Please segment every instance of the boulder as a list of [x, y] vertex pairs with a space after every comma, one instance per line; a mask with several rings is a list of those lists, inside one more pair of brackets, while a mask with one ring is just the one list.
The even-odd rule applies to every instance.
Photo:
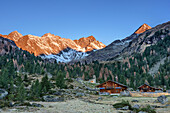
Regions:
[[10, 101], [9, 107], [13, 107], [13, 103], [11, 102]]
[[166, 107], [170, 107], [170, 104], [167, 104]]
[[35, 103], [32, 103], [32, 106], [35, 107], [45, 107], [43, 105]]
[[80, 92], [78, 92], [77, 94], [76, 92], [76, 97], [80, 97], [85, 96], [85, 94]]
[[154, 109], [157, 108], [165, 108], [165, 106], [152, 105], [151, 107]]
[[62, 97], [55, 97], [47, 95], [48, 96], [43, 96], [44, 101], [49, 102], [60, 102], [64, 101], [64, 98]]
[[128, 91], [122, 91], [121, 93], [120, 91], [120, 96], [130, 96], [130, 92]]
[[93, 89], [89, 87], [85, 86], [84, 86], [87, 90], [92, 91], [99, 91], [99, 89]]
[[102, 97], [98, 97], [98, 100], [102, 100]]
[[141, 111], [139, 112], [137, 113], [146, 113], [148, 112]]
[[129, 106], [125, 106], [121, 108], [117, 108], [117, 110], [129, 110]]
[[131, 108], [138, 109], [140, 108], [140, 105], [136, 104]]
[[97, 101], [102, 100], [102, 97], [98, 97], [99, 98], [95, 100]]
[[8, 92], [6, 90], [2, 89], [0, 89], [0, 100], [4, 98], [8, 95]]
[[53, 93], [53, 95], [55, 95], [59, 96], [63, 93], [56, 91], [58, 92]]
[[133, 100], [130, 102], [140, 102], [137, 100]]
[[32, 106], [30, 102], [15, 102], [13, 105], [14, 107], [19, 106]]
[[168, 98], [164, 95], [160, 95], [162, 96], [157, 97], [158, 102], [162, 103], [160, 104], [166, 104], [164, 103], [168, 102]]

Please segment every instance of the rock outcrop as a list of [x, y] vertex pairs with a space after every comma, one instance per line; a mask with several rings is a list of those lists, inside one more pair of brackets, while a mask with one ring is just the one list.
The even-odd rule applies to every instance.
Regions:
[[157, 97], [158, 102], [162, 103], [160, 104], [166, 104], [164, 103], [168, 102], [168, 98], [164, 95]]

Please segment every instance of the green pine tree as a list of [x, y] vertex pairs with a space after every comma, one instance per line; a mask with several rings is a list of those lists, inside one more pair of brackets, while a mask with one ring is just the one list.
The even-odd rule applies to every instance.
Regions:
[[8, 70], [5, 68], [3, 68], [1, 73], [3, 74], [0, 76], [0, 87], [7, 89], [8, 87], [9, 78], [8, 75]]
[[50, 89], [50, 81], [48, 79], [47, 73], [42, 79], [41, 84], [42, 91], [43, 93], [47, 93]]
[[26, 93], [23, 82], [18, 89], [18, 91], [16, 92], [18, 92], [17, 96], [17, 100], [21, 102], [24, 102], [26, 98]]
[[61, 70], [58, 72], [58, 74], [56, 78], [56, 86], [60, 88], [65, 88], [66, 87], [65, 83], [64, 76]]

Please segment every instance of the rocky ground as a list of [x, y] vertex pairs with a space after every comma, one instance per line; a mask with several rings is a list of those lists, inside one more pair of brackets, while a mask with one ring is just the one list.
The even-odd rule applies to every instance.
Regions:
[[26, 101], [24, 104], [18, 103], [8, 103], [7, 106], [9, 107], [5, 107], [1, 108], [2, 104], [2, 102], [0, 106], [0, 112], [5, 113], [19, 113], [17, 112], [24, 113], [123, 113], [128, 113], [132, 111], [133, 110], [127, 109], [126, 105], [123, 109], [125, 110], [121, 110], [122, 108], [118, 109], [113, 107], [114, 104], [122, 102], [122, 100], [128, 101], [131, 106], [137, 108], [137, 109], [146, 108], [146, 106], [150, 105], [152, 110], [153, 108], [158, 113], [170, 113], [170, 97], [160, 97], [158, 102], [158, 98], [144, 97], [130, 97], [112, 96], [106, 95], [108, 96], [101, 96], [96, 93], [96, 91], [95, 86], [98, 84], [92, 84], [88, 82], [76, 80], [72, 80], [75, 82], [71, 82], [69, 87], [72, 86], [72, 88], [70, 89], [56, 89], [54, 93], [44, 96], [43, 97], [43, 101], [38, 101], [30, 102]]
[[[33, 102], [35, 103], [43, 105], [45, 107], [31, 107], [21, 106], [9, 108], [4, 108], [0, 110], [0, 112], [7, 113], [12, 113], [21, 112], [28, 113], [26, 112], [37, 113], [114, 113], [123, 112], [127, 113], [131, 111], [129, 110], [118, 110], [112, 106], [115, 103], [121, 102], [123, 100], [121, 99], [128, 100], [132, 106], [136, 105], [136, 106], [138, 105], [143, 107], [149, 105], [155, 108], [156, 112], [159, 113], [170, 113], [170, 105], [169, 107], [170, 101], [167, 102], [166, 104], [162, 104], [158, 102], [157, 103], [157, 98], [150, 98], [142, 97], [138, 98], [132, 97], [121, 97], [105, 96], [91, 95], [89, 96], [84, 96], [80, 98], [76, 98], [74, 99], [68, 100], [61, 102]], [[170, 100], [170, 97], [167, 99]]]

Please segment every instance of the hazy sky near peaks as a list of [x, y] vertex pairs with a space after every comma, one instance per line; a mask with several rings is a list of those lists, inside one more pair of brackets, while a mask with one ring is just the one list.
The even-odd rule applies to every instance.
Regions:
[[0, 22], [0, 34], [4, 35], [16, 30], [24, 35], [30, 34], [38, 36], [41, 36], [46, 33], [51, 33], [62, 37], [63, 38], [78, 39], [82, 37], [87, 37], [93, 35], [98, 41], [102, 42], [107, 45], [113, 41], [117, 39], [122, 39], [130, 35], [141, 25], [145, 23], [153, 27], [159, 24], [166, 22], [170, 20], [170, 0], [139, 0], [141, 1], [135, 0], [0, 0], [0, 15], [1, 13]]

